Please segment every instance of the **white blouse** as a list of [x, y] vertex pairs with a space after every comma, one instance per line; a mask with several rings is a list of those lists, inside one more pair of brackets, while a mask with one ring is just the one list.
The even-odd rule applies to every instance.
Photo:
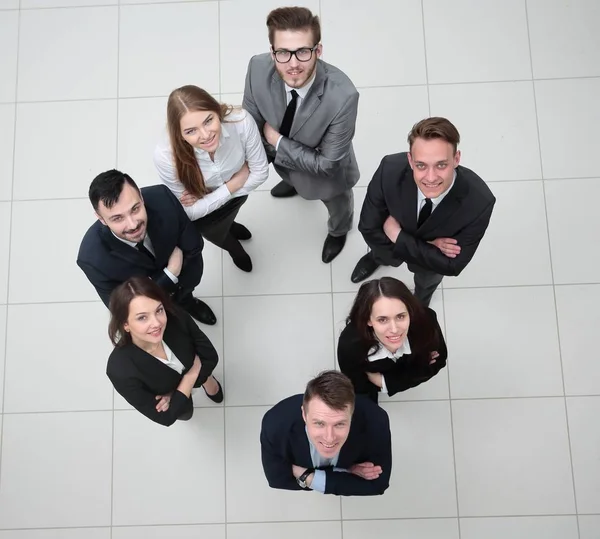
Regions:
[[180, 374], [181, 374], [185, 368], [184, 366], [176, 356], [167, 345], [163, 340], [162, 344], [167, 358], [166, 360], [157, 356], [153, 356], [160, 361]]
[[[209, 192], [192, 206], [183, 207], [190, 220], [196, 220], [214, 211], [233, 198], [247, 195], [266, 180], [269, 173], [267, 159], [258, 127], [250, 114], [243, 109], [234, 109], [221, 124], [221, 134], [219, 144], [214, 156], [214, 163], [210, 158], [209, 153], [200, 149], [194, 149], [195, 154], [203, 176], [205, 184]], [[154, 152], [154, 162], [161, 180], [179, 200], [185, 189], [178, 178], [168, 134], [165, 130]], [[245, 185], [232, 195], [225, 184], [243, 166], [244, 162], [248, 163], [250, 173]]]

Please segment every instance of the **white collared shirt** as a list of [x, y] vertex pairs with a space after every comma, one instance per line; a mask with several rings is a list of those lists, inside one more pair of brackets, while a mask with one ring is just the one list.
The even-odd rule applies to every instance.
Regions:
[[316, 76], [316, 68], [313, 76], [303, 87], [299, 88], [293, 88], [284, 83], [286, 94], [286, 106], [290, 103], [292, 97], [291, 95], [291, 91], [294, 90], [296, 91], [298, 95], [296, 107], [296, 111], [298, 110], [313, 84], [315, 80]]
[[[457, 173], [455, 168], [452, 182], [449, 188], [436, 198], [431, 198], [432, 204], [432, 213], [441, 202], [451, 190], [455, 182]], [[426, 197], [417, 186], [417, 219], [426, 199]]]
[[[316, 68], [313, 77], [303, 87], [299, 88], [293, 88], [284, 83], [285, 90], [286, 94], [286, 106], [289, 105], [292, 98], [291, 93], [292, 89], [296, 91], [298, 95], [296, 106], [296, 113], [306, 97], [310, 89], [314, 83], [316, 76]], [[277, 150], [280, 142], [284, 135], [280, 135], [276, 144], [275, 148], [277, 152]]]
[[[247, 111], [238, 109], [231, 112], [221, 124], [221, 134], [218, 146], [214, 154], [214, 162], [210, 157], [209, 153], [204, 150], [194, 148], [194, 152], [206, 186], [209, 192], [192, 206], [183, 207], [190, 220], [196, 220], [211, 213], [233, 198], [247, 195], [267, 179], [269, 172], [267, 158], [256, 122]], [[179, 200], [185, 189], [177, 175], [168, 134], [165, 130], [154, 152], [154, 162], [160, 179]], [[231, 194], [225, 184], [243, 165], [247, 161], [250, 172], [248, 179], [242, 188]]]
[[[155, 256], [155, 252], [148, 233], [146, 234], [142, 244], [151, 252], [153, 256]], [[111, 232], [114, 236], [116, 238], [122, 242], [132, 247], [137, 250], [137, 243], [125, 239], [118, 236], [111, 230]], [[177, 277], [165, 267], [163, 270], [164, 272], [174, 284], [178, 284], [178, 277]]]
[[[374, 347], [371, 348], [367, 357], [369, 362], [390, 358], [395, 362], [404, 355], [412, 354], [408, 338], [405, 338], [404, 342], [398, 350], [394, 353], [388, 350], [384, 345], [380, 343]], [[380, 392], [387, 393], [387, 386], [385, 380], [385, 375], [382, 374], [382, 387], [380, 388]]]
[[163, 340], [162, 344], [164, 348], [167, 359], [164, 359], [154, 355], [154, 357], [166, 365], [180, 374], [181, 374], [185, 368], [184, 366]]

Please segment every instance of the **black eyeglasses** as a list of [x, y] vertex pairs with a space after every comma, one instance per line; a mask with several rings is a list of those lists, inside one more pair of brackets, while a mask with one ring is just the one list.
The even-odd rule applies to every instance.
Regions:
[[291, 51], [283, 49], [274, 51], [273, 52], [275, 59], [278, 63], [287, 63], [292, 59], [292, 55], [296, 56], [297, 60], [301, 62], [306, 62], [311, 60], [314, 51], [318, 48], [318, 44], [311, 48], [306, 47], [300, 48], [296, 50]]

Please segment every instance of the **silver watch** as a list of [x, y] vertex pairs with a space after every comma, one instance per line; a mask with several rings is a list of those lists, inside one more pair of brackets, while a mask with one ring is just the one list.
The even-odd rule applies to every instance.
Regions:
[[297, 478], [297, 482], [300, 487], [304, 489], [309, 488], [306, 482], [307, 478], [315, 471], [313, 468], [309, 468], [305, 470], [305, 471], [302, 475]]

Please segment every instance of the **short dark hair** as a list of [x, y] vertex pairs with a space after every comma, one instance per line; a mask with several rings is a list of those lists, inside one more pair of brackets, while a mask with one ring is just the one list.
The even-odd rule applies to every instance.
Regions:
[[266, 23], [268, 30], [269, 42], [273, 48], [274, 42], [275, 31], [280, 31], [291, 30], [295, 31], [300, 30], [312, 30], [313, 38], [313, 46], [317, 44], [321, 41], [321, 31], [319, 17], [313, 14], [309, 9], [302, 7], [283, 7], [272, 10], [267, 17]]
[[304, 392], [303, 405], [305, 409], [310, 401], [316, 397], [320, 398], [327, 406], [337, 411], [343, 411], [349, 406], [353, 411], [355, 400], [355, 394], [353, 384], [347, 376], [338, 371], [332, 370], [328, 370], [320, 373], [316, 377], [309, 381]]
[[372, 327], [368, 325], [374, 302], [382, 297], [397, 299], [405, 303], [410, 319], [410, 329], [411, 337], [410, 344], [412, 353], [416, 356], [422, 356], [429, 362], [431, 357], [422, 355], [437, 349], [438, 343], [437, 330], [430, 320], [421, 302], [415, 297], [404, 283], [392, 277], [384, 277], [363, 283], [359, 289], [346, 322], [353, 325], [364, 343], [370, 347], [376, 346], [378, 343]]
[[439, 138], [444, 140], [452, 145], [455, 153], [460, 142], [460, 135], [457, 129], [448, 119], [441, 117], [430, 117], [417, 122], [412, 128], [408, 135], [407, 139], [410, 149], [417, 138], [428, 140]]
[[130, 303], [136, 297], [142, 296], [150, 298], [160, 302], [168, 313], [176, 315], [175, 308], [168, 295], [162, 288], [148, 277], [144, 276], [135, 276], [130, 278], [118, 286], [112, 291], [109, 302], [110, 320], [108, 330], [109, 337], [114, 346], [120, 347], [131, 343], [131, 337], [129, 333], [124, 330], [124, 324], [128, 320]]
[[89, 199], [95, 211], [98, 211], [99, 203], [102, 202], [105, 207], [109, 209], [117, 202], [122, 191], [124, 184], [128, 183], [140, 194], [140, 190], [132, 178], [127, 174], [115, 169], [112, 169], [97, 175], [92, 182], [88, 193]]

